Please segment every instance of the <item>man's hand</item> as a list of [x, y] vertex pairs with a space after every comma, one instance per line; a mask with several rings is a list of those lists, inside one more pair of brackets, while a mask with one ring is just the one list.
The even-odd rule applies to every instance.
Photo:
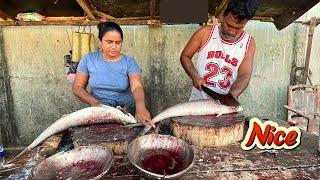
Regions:
[[202, 91], [202, 85], [205, 85], [205, 83], [204, 79], [198, 76], [199, 77], [197, 77], [192, 80], [194, 87], [195, 87], [199, 90]]
[[135, 118], [142, 124], [146, 126], [150, 126], [155, 127], [155, 124], [152, 122], [151, 117], [149, 112], [146, 108], [145, 106], [137, 106], [136, 109], [136, 113]]

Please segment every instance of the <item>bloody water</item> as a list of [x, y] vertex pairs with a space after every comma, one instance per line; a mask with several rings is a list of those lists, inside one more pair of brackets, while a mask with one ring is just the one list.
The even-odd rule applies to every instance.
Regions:
[[176, 152], [175, 152], [168, 150], [163, 149], [159, 149], [157, 150], [150, 150], [143, 153], [142, 164], [143, 169], [144, 169], [150, 172], [162, 175], [170, 175], [175, 174], [181, 171], [186, 168], [184, 165], [185, 164], [181, 156]]

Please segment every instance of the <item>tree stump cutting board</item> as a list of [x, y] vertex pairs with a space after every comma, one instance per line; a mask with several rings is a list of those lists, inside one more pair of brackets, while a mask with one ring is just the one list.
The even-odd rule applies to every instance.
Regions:
[[177, 137], [193, 145], [204, 147], [214, 147], [225, 146], [241, 140], [243, 139], [244, 126], [245, 120], [245, 116], [238, 113], [232, 113], [234, 114], [229, 114], [218, 117], [214, 115], [198, 116], [190, 116], [178, 117], [172, 118], [172, 126], [173, 134]]
[[137, 127], [131, 128], [116, 124], [96, 124], [94, 125], [74, 127], [69, 129], [73, 143], [75, 147], [83, 146], [96, 145], [107, 147], [112, 150], [114, 154], [118, 155], [126, 153], [126, 150], [129, 143], [138, 136], [141, 131], [142, 131], [143, 127]]

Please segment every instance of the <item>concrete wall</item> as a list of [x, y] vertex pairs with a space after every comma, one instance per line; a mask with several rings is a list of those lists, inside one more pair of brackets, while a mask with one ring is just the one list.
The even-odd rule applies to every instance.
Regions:
[[[78, 27], [60, 26], [39, 26], [35, 27], [2, 27], [3, 37], [4, 53], [7, 63], [13, 101], [13, 120], [18, 128], [15, 134], [23, 145], [27, 145], [47, 127], [62, 115], [72, 112], [84, 106], [81, 102], [74, 97], [71, 92], [71, 85], [65, 78], [65, 71], [63, 63], [63, 56], [68, 53], [70, 47], [67, 36], [71, 39], [72, 31], [76, 31]], [[143, 78], [149, 109], [154, 116], [169, 106], [188, 100], [192, 84], [180, 65], [179, 58], [181, 52], [191, 36], [199, 27], [198, 25], [168, 25], [155, 27], [143, 26], [122, 26], [125, 34], [123, 52], [135, 57], [142, 68]], [[297, 59], [302, 60], [304, 56], [306, 35], [306, 28], [302, 25], [293, 24], [281, 31], [277, 31], [272, 23], [250, 22], [246, 29], [255, 39], [257, 46], [252, 79], [248, 88], [240, 98], [244, 108], [244, 114], [273, 117], [285, 119], [285, 112], [282, 106], [286, 104], [287, 94], [287, 87], [290, 83], [290, 79], [292, 64]], [[97, 34], [96, 27], [92, 27], [92, 32]]]

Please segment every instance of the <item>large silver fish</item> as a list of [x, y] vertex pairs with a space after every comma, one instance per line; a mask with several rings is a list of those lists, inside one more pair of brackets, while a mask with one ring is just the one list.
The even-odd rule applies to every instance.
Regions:
[[[223, 114], [228, 114], [241, 111], [243, 110], [243, 108], [239, 106], [235, 108], [221, 104], [213, 100], [193, 100], [195, 101], [190, 101], [172, 106], [166, 109], [151, 120], [155, 123], [156, 123], [165, 119], [167, 119], [173, 117], [183, 116], [198, 115], [215, 115], [219, 116]], [[147, 132], [151, 129], [151, 126], [146, 126], [142, 132], [141, 134], [145, 134]]]
[[114, 123], [126, 125], [127, 124], [137, 123], [135, 118], [129, 114], [125, 114], [120, 110], [116, 108], [104, 105], [99, 106], [95, 106], [82, 109], [62, 117], [55, 122], [51, 125], [36, 138], [30, 145], [17, 156], [8, 163], [19, 157], [26, 152], [31, 150], [43, 141], [49, 137], [53, 135], [69, 128], [81, 125], [85, 125], [101, 123]]

